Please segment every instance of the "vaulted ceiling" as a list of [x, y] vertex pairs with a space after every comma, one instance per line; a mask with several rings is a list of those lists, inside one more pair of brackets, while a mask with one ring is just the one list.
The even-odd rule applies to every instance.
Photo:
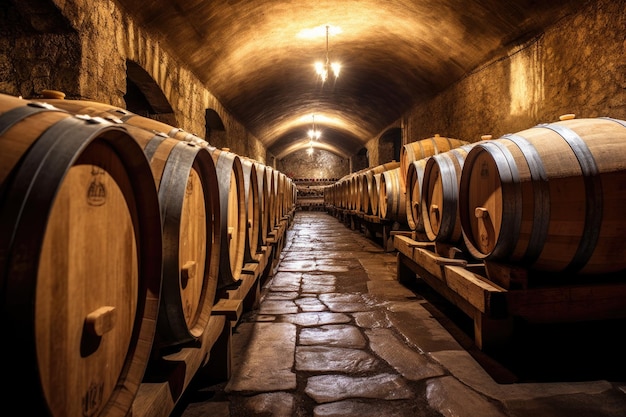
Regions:
[[[309, 145], [307, 133], [313, 122], [323, 131], [318, 145], [346, 157], [357, 153], [367, 141], [378, 135], [418, 101], [438, 93], [471, 71], [517, 44], [527, 41], [564, 16], [583, 6], [581, 0], [215, 0], [117, 0], [141, 25], [154, 34], [184, 62], [231, 113], [250, 131], [261, 140], [270, 153], [280, 158]], [[341, 62], [342, 68], [339, 77], [322, 83], [314, 70], [313, 62], [326, 59], [326, 25], [330, 27], [328, 45], [330, 60]]]

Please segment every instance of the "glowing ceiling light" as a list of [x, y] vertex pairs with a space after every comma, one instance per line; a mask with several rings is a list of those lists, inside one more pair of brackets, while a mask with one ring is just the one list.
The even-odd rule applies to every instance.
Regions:
[[341, 69], [341, 65], [335, 62], [331, 63], [329, 57], [329, 27], [330, 26], [326, 25], [326, 51], [325, 62], [319, 62], [319, 61], [315, 63], [315, 71], [324, 83], [327, 79], [331, 71], [336, 79], [339, 75]]
[[309, 139], [312, 140], [314, 139], [318, 141], [321, 136], [321, 132], [315, 128], [315, 117], [313, 114], [312, 119], [313, 119], [312, 123], [312, 127], [308, 132]]

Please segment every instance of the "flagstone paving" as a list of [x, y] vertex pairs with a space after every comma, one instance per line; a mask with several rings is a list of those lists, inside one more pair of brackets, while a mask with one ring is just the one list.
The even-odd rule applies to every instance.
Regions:
[[[288, 230], [278, 266], [264, 284], [258, 309], [245, 313], [232, 332], [232, 375], [229, 381], [211, 381], [194, 385], [176, 407], [172, 417], [242, 417], [246, 416], [347, 417], [580, 417], [624, 417], [626, 413], [626, 384], [601, 379], [574, 381], [520, 381], [513, 373], [491, 360], [499, 374], [487, 370], [484, 354], [471, 347], [471, 335], [464, 334], [462, 325], [450, 325], [451, 319], [417, 291], [400, 284], [396, 278], [396, 253], [384, 251], [380, 243], [324, 212], [297, 212], [293, 223]], [[492, 375], [502, 377], [497, 382]]]

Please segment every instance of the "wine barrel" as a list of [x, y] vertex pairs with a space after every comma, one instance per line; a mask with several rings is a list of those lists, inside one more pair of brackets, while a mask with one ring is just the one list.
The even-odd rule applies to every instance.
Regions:
[[197, 341], [201, 338], [208, 326], [216, 294], [218, 280], [220, 256], [220, 205], [217, 173], [213, 159], [206, 148], [189, 142], [184, 142], [140, 128], [127, 125], [127, 129], [142, 147], [150, 163], [159, 195], [163, 232], [163, 279], [155, 348], [162, 348]]
[[462, 240], [462, 232], [458, 207], [459, 184], [465, 157], [473, 145], [469, 144], [427, 158], [424, 168], [421, 201], [421, 211], [420, 218], [423, 222], [424, 231], [428, 240], [456, 244]]
[[605, 118], [563, 120], [541, 125], [493, 140], [477, 143], [466, 156], [461, 176], [459, 203], [462, 229], [467, 248], [475, 258], [520, 264], [532, 270], [586, 274], [598, 274], [619, 271], [626, 268], [626, 219], [623, 214], [623, 208], [626, 173], [623, 162], [626, 156], [626, 129], [624, 121]]
[[[163, 227], [163, 278], [155, 349], [177, 345], [199, 340], [207, 327], [215, 298], [218, 274], [220, 242], [219, 227], [220, 212], [216, 170], [212, 157], [201, 145], [188, 141], [190, 136], [170, 137], [156, 128], [172, 133], [176, 131], [173, 127], [126, 111], [103, 103], [77, 100], [54, 100], [55, 107], [61, 107], [68, 111], [100, 117], [123, 126], [140, 145], [150, 162], [158, 193]], [[117, 117], [124, 114], [129, 117]]]
[[379, 216], [381, 219], [397, 221], [398, 223], [407, 224], [405, 193], [401, 191], [400, 182], [400, 167], [394, 169], [388, 170], [381, 173], [381, 177], [379, 195]]
[[256, 261], [258, 252], [262, 244], [261, 237], [262, 206], [263, 202], [259, 187], [259, 177], [257, 170], [261, 171], [261, 167], [255, 161], [241, 157], [243, 175], [246, 212], [246, 232], [244, 250], [244, 262]]
[[276, 187], [275, 189], [274, 212], [275, 220], [275, 224], [278, 225], [282, 219], [282, 215], [284, 210], [284, 190], [285, 186], [284, 175], [278, 170], [274, 170], [275, 182]]
[[380, 197], [381, 181], [382, 173], [377, 173], [372, 175], [375, 193], [370, 196], [370, 200], [372, 207], [372, 214], [380, 218]]
[[429, 157], [438, 153], [445, 152], [460, 146], [468, 144], [469, 142], [458, 139], [443, 137], [436, 133], [433, 137], [423, 139], [403, 145], [400, 151], [400, 170], [401, 190], [406, 193], [406, 178], [409, 166], [411, 162]]
[[246, 233], [246, 211], [243, 167], [239, 156], [227, 150], [221, 150], [209, 145], [207, 148], [214, 160], [217, 173], [220, 204], [221, 230], [219, 273], [220, 279], [217, 287], [223, 289], [238, 285], [244, 264], [244, 257]]
[[268, 193], [266, 196], [266, 205], [265, 203], [266, 210], [267, 238], [272, 234], [277, 224], [275, 209], [276, 205], [276, 197], [277, 193], [276, 189], [277, 185], [275, 170], [267, 165], [266, 170], [266, 177], [265, 181], [266, 185], [266, 189]]
[[268, 227], [268, 207], [270, 187], [271, 186], [267, 180], [267, 172], [269, 168], [267, 165], [257, 162], [256, 165], [257, 182], [258, 190], [259, 217], [258, 236], [258, 244], [259, 248], [267, 244]]
[[150, 166], [140, 146], [123, 127], [87, 116], [78, 117], [50, 105], [0, 95], [0, 281], [2, 321], [0, 327], [5, 339], [0, 352], [20, 370], [11, 374], [11, 382], [3, 388], [3, 398], [8, 401], [28, 395], [28, 401], [20, 401], [19, 411], [29, 415], [62, 417], [101, 416], [124, 416], [129, 414], [145, 372], [155, 334], [162, 276], [162, 239], [158, 197]]
[[378, 216], [378, 198], [379, 188], [374, 179], [374, 175], [392, 169], [398, 168], [401, 164], [397, 161], [393, 161], [388, 163], [383, 164], [363, 170], [360, 174], [361, 179], [360, 184], [359, 191], [361, 202], [361, 210], [363, 213]]
[[[363, 213], [369, 215], [373, 215], [373, 198], [377, 198], [378, 193], [377, 190], [374, 190], [374, 183], [373, 174], [370, 170], [361, 175], [360, 184], [361, 208]], [[376, 194], [374, 197], [374, 193]]]
[[423, 179], [426, 162], [430, 157], [411, 162], [408, 168], [406, 183], [406, 203], [407, 223], [410, 229], [415, 232], [416, 239], [422, 241], [428, 241], [424, 225], [424, 220], [421, 213]]

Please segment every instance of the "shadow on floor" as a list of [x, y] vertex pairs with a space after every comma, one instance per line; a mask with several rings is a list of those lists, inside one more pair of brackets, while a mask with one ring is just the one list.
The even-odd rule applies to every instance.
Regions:
[[565, 323], [529, 323], [520, 319], [515, 322], [514, 332], [510, 342], [496, 351], [482, 352], [474, 343], [473, 321], [464, 313], [421, 280], [418, 280], [409, 288], [429, 302], [424, 306], [457, 341], [462, 345], [497, 383], [535, 382], [569, 382], [599, 380], [619, 382], [626, 380], [626, 340], [623, 336], [623, 331], [626, 327], [626, 319]]

